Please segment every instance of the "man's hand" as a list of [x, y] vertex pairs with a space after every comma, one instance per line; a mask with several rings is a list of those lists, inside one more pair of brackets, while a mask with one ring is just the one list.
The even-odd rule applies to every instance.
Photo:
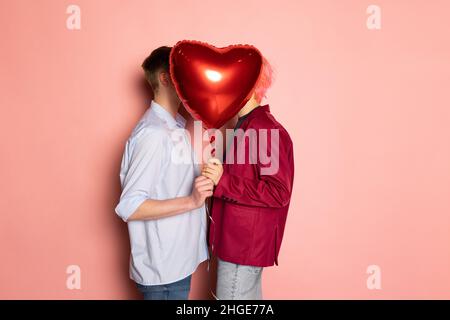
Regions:
[[219, 182], [223, 173], [223, 166], [219, 159], [215, 158], [210, 158], [212, 159], [209, 159], [208, 163], [204, 165], [202, 172], [202, 175], [210, 179], [214, 182], [214, 185], [217, 185]]
[[198, 176], [194, 181], [193, 190], [191, 196], [190, 196], [193, 203], [194, 208], [198, 208], [202, 206], [204, 203], [206, 198], [212, 196], [214, 184], [213, 181], [204, 176]]

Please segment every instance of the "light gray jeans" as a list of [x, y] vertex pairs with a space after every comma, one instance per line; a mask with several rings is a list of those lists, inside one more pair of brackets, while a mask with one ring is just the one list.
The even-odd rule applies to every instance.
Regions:
[[217, 286], [216, 295], [219, 300], [262, 300], [262, 291], [261, 284], [263, 267], [240, 265], [228, 262], [218, 259], [217, 282]]

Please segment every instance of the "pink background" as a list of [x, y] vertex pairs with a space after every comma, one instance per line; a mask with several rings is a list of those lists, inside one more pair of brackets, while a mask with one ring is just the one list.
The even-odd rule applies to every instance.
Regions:
[[[0, 107], [1, 156], [0, 161], [0, 298], [113, 299], [140, 298], [128, 276], [129, 243], [126, 226], [113, 212], [120, 193], [118, 173], [124, 144], [131, 130], [150, 102], [149, 91], [143, 80], [140, 63], [156, 46], [173, 44], [180, 39], [203, 40], [218, 46], [247, 42], [258, 47], [275, 67], [277, 79], [269, 94], [272, 111], [290, 132], [295, 144], [296, 170], [294, 193], [278, 267], [266, 269], [263, 276], [265, 298], [310, 299], [360, 298], [364, 299], [397, 298], [450, 298], [450, 110], [449, 83], [450, 79], [449, 2], [445, 0], [346, 1], [227, 1], [17, 0], [0, 0]], [[195, 275], [191, 299], [208, 297], [207, 270], [203, 264]], [[81, 7], [82, 27], [78, 32], [66, 29], [66, 8], [71, 2]], [[366, 8], [371, 4], [380, 5], [382, 12], [382, 29], [377, 31], [368, 30]], [[67, 290], [66, 285], [66, 267], [72, 264], [81, 266], [81, 290]], [[379, 265], [382, 273], [382, 290], [369, 290], [366, 285], [368, 265]]]

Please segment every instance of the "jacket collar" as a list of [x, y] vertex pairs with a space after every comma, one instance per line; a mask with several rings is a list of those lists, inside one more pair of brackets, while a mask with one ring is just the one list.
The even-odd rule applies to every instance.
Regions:
[[270, 108], [268, 104], [260, 106], [259, 106], [255, 108], [244, 116], [237, 118], [239, 119], [243, 118], [245, 119], [249, 119], [257, 116], [262, 113], [270, 113]]

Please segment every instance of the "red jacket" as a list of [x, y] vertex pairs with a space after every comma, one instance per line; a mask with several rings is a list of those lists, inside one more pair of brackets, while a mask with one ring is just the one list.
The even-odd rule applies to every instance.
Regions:
[[[278, 263], [277, 259], [283, 236], [292, 191], [294, 171], [293, 146], [288, 133], [275, 119], [270, 113], [269, 106], [265, 105], [254, 109], [242, 122], [240, 127], [249, 137], [252, 131], [258, 133], [260, 129], [266, 129], [267, 136], [256, 134], [257, 140], [257, 152], [251, 153], [255, 145], [250, 143], [250, 139], [238, 134], [226, 152], [226, 158], [223, 175], [215, 190], [212, 205], [212, 221], [210, 225], [209, 242], [212, 248], [212, 252], [222, 260], [242, 265], [261, 266], [271, 266]], [[275, 169], [274, 159], [278, 159], [278, 170], [270, 174], [261, 174], [272, 165]], [[242, 147], [245, 151], [245, 162], [239, 161], [238, 150]], [[259, 155], [261, 153], [272, 158], [272, 164]], [[271, 129], [277, 129], [280, 143], [276, 143], [276, 136]], [[260, 151], [261, 143], [267, 141], [267, 147], [263, 146]], [[258, 158], [251, 158], [250, 154], [258, 154]], [[271, 154], [272, 144], [275, 148]]]

